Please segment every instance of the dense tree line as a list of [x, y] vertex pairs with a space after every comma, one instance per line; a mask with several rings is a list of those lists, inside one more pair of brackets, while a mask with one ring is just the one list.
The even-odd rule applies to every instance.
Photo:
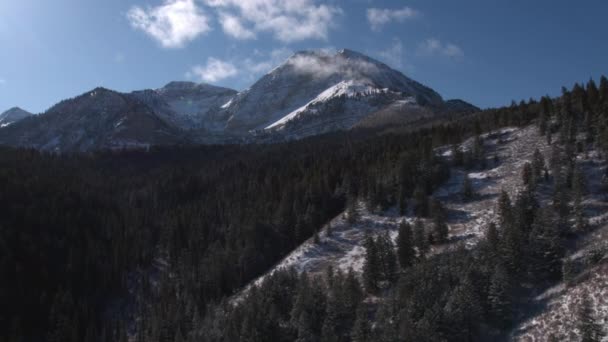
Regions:
[[[395, 336], [461, 340], [476, 340], [482, 333], [511, 324], [520, 281], [548, 282], [561, 276], [564, 239], [571, 233], [567, 218], [578, 215], [577, 231], [586, 227], [579, 203], [570, 206], [569, 197], [580, 198], [584, 188], [572, 158], [575, 152], [593, 144], [608, 153], [608, 81], [603, 77], [598, 88], [591, 80], [586, 87], [576, 86], [558, 99], [545, 98], [487, 111], [413, 131], [397, 128], [387, 132], [362, 131], [332, 134], [289, 143], [248, 146], [159, 147], [144, 151], [121, 151], [58, 155], [22, 149], [0, 148], [0, 319], [0, 339], [12, 341], [126, 341], [127, 334], [135, 332], [140, 341], [230, 340], [341, 341], [394, 340]], [[528, 125], [535, 119], [547, 139], [560, 141], [547, 168], [540, 159], [525, 172], [529, 190], [511, 202], [507, 195], [500, 198], [500, 220], [489, 232], [483, 248], [476, 252], [456, 251], [454, 255], [426, 257], [429, 244], [446, 243], [447, 233], [441, 204], [428, 196], [449, 177], [450, 167], [483, 168], [486, 158], [479, 138], [471, 151], [455, 151], [453, 165], [433, 153], [436, 146], [455, 144], [499, 127]], [[275, 263], [298, 244], [313, 236], [326, 221], [361, 200], [375, 210], [395, 206], [431, 220], [427, 225], [421, 220], [401, 226], [396, 253], [389, 237], [369, 238], [365, 249], [375, 256], [368, 267], [373, 273], [362, 285], [352, 273], [329, 272], [323, 283], [292, 272], [278, 273], [259, 289], [252, 289], [242, 305], [226, 305], [225, 299]], [[554, 206], [539, 211], [533, 188], [544, 181], [555, 185]], [[387, 304], [377, 305], [364, 300], [368, 293], [382, 295]], [[464, 184], [464, 197], [474, 196]]]

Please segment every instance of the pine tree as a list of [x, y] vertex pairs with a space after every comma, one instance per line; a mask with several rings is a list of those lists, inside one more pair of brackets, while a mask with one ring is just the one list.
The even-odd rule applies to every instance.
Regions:
[[538, 121], [539, 131], [541, 135], [545, 135], [547, 133], [548, 123], [550, 119], [552, 110], [552, 105], [550, 96], [543, 96], [540, 103], [541, 109], [539, 115]]
[[582, 198], [585, 192], [585, 186], [584, 177], [582, 171], [577, 167], [574, 172], [572, 182], [573, 204], [573, 211], [575, 222], [574, 228], [575, 232], [581, 233], [586, 231], [588, 227], [588, 223], [586, 219], [582, 203]]
[[423, 221], [419, 219], [417, 219], [414, 224], [414, 245], [416, 246], [418, 253], [418, 259], [424, 259], [429, 249], [429, 244], [428, 237]]
[[543, 175], [543, 171], [544, 171], [546, 167], [545, 165], [545, 161], [543, 156], [538, 149], [535, 149], [532, 159], [532, 167], [533, 173], [537, 183], [542, 179]]
[[529, 192], [535, 188], [536, 181], [535, 183], [536, 176], [535, 178], [534, 172], [530, 163], [525, 163], [525, 164], [522, 170], [522, 178], [523, 184]]
[[465, 341], [473, 341], [477, 332], [478, 324], [482, 313], [481, 302], [472, 281], [469, 276], [465, 276], [460, 283], [455, 289], [451, 295], [446, 307], [446, 315], [452, 322], [451, 326], [454, 330], [452, 332], [454, 340]]
[[573, 260], [569, 257], [565, 257], [563, 261], [562, 270], [563, 281], [568, 288], [572, 283], [574, 279], [575, 275], [575, 269]]
[[380, 271], [380, 258], [378, 249], [375, 241], [372, 237], [368, 235], [365, 240], [365, 259], [363, 269], [363, 280], [365, 289], [370, 293], [375, 293], [379, 290]]
[[445, 209], [439, 200], [433, 199], [431, 202], [431, 214], [433, 218], [433, 230], [434, 228], [433, 236], [436, 243], [442, 244], [447, 242], [448, 238], [449, 230], [445, 217]]
[[485, 236], [485, 241], [490, 257], [494, 260], [499, 257], [500, 253], [499, 250], [500, 240], [497, 228], [495, 223], [491, 222], [488, 226]]
[[413, 236], [411, 225], [404, 220], [401, 223], [399, 227], [399, 231], [397, 239], [397, 247], [399, 263], [402, 269], [405, 269], [413, 265], [415, 258], [415, 254]]
[[355, 197], [349, 197], [347, 205], [347, 221], [349, 224], [353, 224], [358, 222], [360, 218], [360, 214], [358, 210], [357, 203], [357, 201]]
[[548, 280], [557, 278], [561, 276], [561, 261], [565, 253], [559, 227], [555, 223], [552, 212], [550, 208], [542, 208], [538, 213], [534, 221], [530, 235], [529, 248], [531, 260], [529, 264], [532, 275], [538, 280]]
[[600, 101], [604, 104], [608, 103], [608, 80], [605, 76], [601, 76], [600, 81], [599, 93]]
[[490, 286], [488, 292], [488, 302], [491, 314], [498, 327], [504, 328], [508, 327], [512, 320], [512, 304], [511, 297], [512, 281], [507, 271], [503, 266], [499, 264], [495, 267], [490, 280]]
[[499, 224], [502, 229], [506, 229], [506, 227], [513, 224], [513, 210], [511, 200], [509, 196], [505, 190], [502, 190], [498, 202], [498, 210]]
[[384, 281], [391, 283], [395, 280], [397, 273], [397, 262], [395, 254], [395, 249], [392, 241], [387, 230], [382, 235], [378, 236], [376, 240], [376, 247], [378, 251], [379, 259], [381, 267], [381, 275], [380, 279]]
[[366, 342], [371, 341], [371, 329], [368, 316], [367, 311], [364, 304], [360, 304], [357, 310], [357, 317], [352, 331], [351, 336], [353, 342]]
[[593, 314], [592, 302], [587, 292], [583, 293], [578, 313], [578, 326], [579, 332], [581, 336], [581, 342], [597, 342], [601, 341], [604, 334], [601, 325], [597, 323]]

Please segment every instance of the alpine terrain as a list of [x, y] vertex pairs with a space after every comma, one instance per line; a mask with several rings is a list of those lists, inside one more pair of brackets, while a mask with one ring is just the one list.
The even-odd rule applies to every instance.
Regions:
[[96, 149], [136, 148], [158, 145], [276, 141], [291, 140], [330, 132], [348, 130], [356, 127], [375, 128], [420, 124], [454, 115], [470, 114], [480, 109], [460, 100], [445, 101], [435, 91], [413, 80], [386, 65], [359, 53], [349, 50], [342, 50], [334, 54], [316, 51], [305, 51], [296, 53], [252, 85], [249, 89], [239, 92], [226, 88], [188, 82], [172, 82], [159, 89], [121, 93], [102, 88], [98, 88], [71, 99], [65, 100], [29, 120], [0, 130], [0, 143], [16, 146], [23, 146], [56, 151], [88, 151]]

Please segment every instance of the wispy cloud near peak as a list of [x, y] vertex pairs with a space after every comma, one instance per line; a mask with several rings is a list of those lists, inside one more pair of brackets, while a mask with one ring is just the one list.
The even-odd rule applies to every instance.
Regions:
[[236, 76], [238, 74], [238, 70], [235, 65], [230, 62], [220, 60], [216, 58], [209, 57], [205, 66], [198, 65], [193, 67], [186, 75], [187, 77], [191, 78], [193, 77], [201, 80], [201, 81], [213, 83]]
[[157, 41], [165, 48], [178, 48], [183, 47], [186, 43], [211, 30], [208, 18], [194, 0], [165, 0], [163, 4], [157, 7], [145, 8], [135, 6], [130, 9], [127, 14], [127, 18], [133, 27], [144, 32]]
[[409, 7], [402, 7], [404, 8], [393, 10], [395, 9], [391, 9], [369, 8], [367, 11], [367, 18], [371, 28], [374, 31], [381, 31], [384, 26], [394, 21], [399, 22], [404, 22], [405, 20], [413, 18], [419, 15], [419, 12]]

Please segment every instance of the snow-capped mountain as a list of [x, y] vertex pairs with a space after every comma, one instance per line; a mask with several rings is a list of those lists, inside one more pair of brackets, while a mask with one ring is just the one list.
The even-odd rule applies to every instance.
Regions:
[[346, 130], [356, 127], [373, 127], [408, 124], [412, 122], [440, 117], [450, 112], [461, 113], [479, 110], [463, 101], [445, 101], [436, 92], [382, 63], [354, 51], [342, 50], [334, 54], [310, 51], [297, 52], [246, 90], [241, 92], [211, 85], [188, 82], [172, 82], [161, 88], [121, 93], [102, 88], [95, 89], [75, 98], [60, 102], [45, 113], [11, 125], [0, 131], [0, 144], [5, 144], [63, 151], [186, 143], [221, 143], [251, 141], [261, 138], [274, 140], [293, 139], [339, 130]]
[[386, 65], [361, 54], [350, 50], [342, 50], [335, 54], [305, 51], [296, 53], [284, 63], [263, 77], [250, 88], [238, 94], [225, 109], [229, 118], [225, 130], [236, 132], [261, 131], [279, 132], [297, 137], [316, 134], [326, 131], [350, 128], [364, 117], [396, 101], [406, 101], [416, 104], [439, 109], [444, 103], [440, 95], [431, 89], [412, 80]]
[[33, 114], [22, 109], [18, 107], [14, 107], [0, 114], [0, 128], [6, 127], [21, 120], [33, 115]]

